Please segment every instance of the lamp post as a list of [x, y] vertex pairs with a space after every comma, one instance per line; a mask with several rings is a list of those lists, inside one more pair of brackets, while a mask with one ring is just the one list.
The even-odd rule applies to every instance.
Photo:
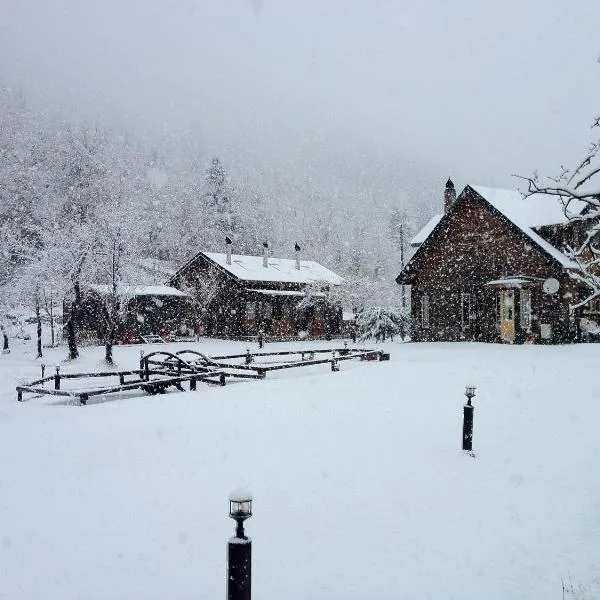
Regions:
[[464, 406], [463, 433], [462, 449], [465, 451], [472, 451], [473, 425], [474, 407], [471, 402], [473, 397], [475, 397], [475, 386], [466, 386], [465, 391], [465, 395], [467, 398], [467, 402]]
[[246, 347], [245, 364], [247, 365], [251, 364], [253, 362], [253, 358], [250, 352], [250, 349]]
[[60, 390], [60, 365], [56, 365], [55, 369], [56, 373], [54, 377], [55, 389], [56, 390]]
[[229, 539], [228, 546], [228, 567], [227, 590], [227, 600], [251, 600], [251, 539], [246, 536], [244, 530], [244, 521], [252, 516], [252, 495], [248, 490], [240, 488], [230, 493], [229, 500], [229, 516], [236, 521], [236, 529], [235, 536]]

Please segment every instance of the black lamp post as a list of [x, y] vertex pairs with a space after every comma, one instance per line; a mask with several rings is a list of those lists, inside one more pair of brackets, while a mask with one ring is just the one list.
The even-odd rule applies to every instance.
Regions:
[[475, 397], [475, 386], [466, 386], [465, 391], [465, 395], [467, 398], [467, 402], [464, 406], [463, 433], [462, 449], [466, 451], [472, 451], [473, 425], [474, 407], [472, 404], [472, 398]]
[[56, 365], [55, 369], [56, 373], [54, 377], [55, 387], [56, 391], [60, 389], [60, 365]]
[[229, 497], [229, 516], [236, 521], [236, 534], [228, 541], [228, 567], [227, 600], [251, 600], [251, 539], [246, 536], [244, 530], [244, 521], [252, 516], [252, 495], [248, 490], [240, 489], [231, 493]]

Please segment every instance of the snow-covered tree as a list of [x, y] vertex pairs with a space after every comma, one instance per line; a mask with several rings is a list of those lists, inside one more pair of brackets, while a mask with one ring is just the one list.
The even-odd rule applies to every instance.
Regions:
[[228, 233], [232, 233], [234, 229], [233, 200], [233, 190], [226, 176], [225, 170], [222, 164], [218, 158], [213, 158], [209, 167], [206, 172], [205, 185], [206, 191], [204, 195], [213, 220], [213, 226], [220, 236]]
[[572, 273], [573, 277], [588, 285], [589, 291], [584, 300], [573, 306], [573, 309], [583, 305], [600, 296], [600, 115], [591, 122], [591, 130], [594, 137], [583, 155], [570, 166], [562, 166], [556, 176], [541, 176], [537, 173], [530, 177], [525, 178], [528, 186], [525, 195], [546, 194], [558, 199], [562, 203], [565, 214], [570, 220], [580, 222], [583, 233], [578, 243], [566, 248], [566, 253], [579, 264], [580, 271]]
[[373, 340], [377, 342], [385, 342], [387, 338], [393, 341], [394, 337], [408, 331], [410, 327], [410, 317], [407, 311], [403, 311], [389, 307], [370, 307], [365, 309], [358, 315], [357, 320], [358, 334], [360, 341]]
[[[398, 271], [401, 241], [400, 226], [405, 219], [401, 197], [390, 206], [379, 189], [350, 190], [342, 180], [326, 193], [319, 189], [317, 172], [294, 178], [278, 173], [255, 173], [246, 165], [235, 164], [231, 170], [195, 140], [177, 140], [178, 152], [169, 152], [167, 147], [146, 147], [143, 143], [105, 128], [71, 122], [28, 108], [22, 96], [0, 87], [0, 287], [8, 283], [0, 302], [11, 303], [17, 297], [16, 282], [25, 264], [34, 259], [23, 247], [35, 249], [50, 279], [40, 287], [41, 309], [54, 312], [54, 305], [65, 305], [64, 324], [71, 358], [77, 357], [76, 327], [83, 286], [93, 283], [111, 283], [107, 270], [100, 275], [95, 250], [107, 251], [104, 243], [96, 244], [97, 226], [120, 193], [123, 198], [118, 215], [123, 224], [135, 223], [136, 251], [140, 256], [165, 259], [180, 265], [200, 250], [222, 250], [224, 236], [235, 232], [235, 253], [259, 254], [262, 241], [269, 238], [277, 256], [293, 256], [293, 240], [302, 239], [306, 255], [341, 274], [350, 284], [327, 290], [328, 301], [356, 310], [369, 305], [389, 306], [399, 299], [398, 289], [393, 280]], [[132, 283], [122, 274], [121, 283]], [[28, 300], [28, 310], [36, 310]]]
[[219, 279], [217, 275], [216, 271], [209, 271], [208, 274], [194, 278], [195, 279], [182, 281], [179, 288], [189, 296], [198, 319], [197, 330], [201, 328], [206, 328], [208, 324], [207, 321], [208, 311], [210, 306], [218, 296], [220, 289]]

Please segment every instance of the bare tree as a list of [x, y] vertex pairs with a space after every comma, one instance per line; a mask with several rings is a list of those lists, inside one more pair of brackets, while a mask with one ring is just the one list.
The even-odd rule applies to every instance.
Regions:
[[113, 348], [117, 340], [118, 333], [124, 319], [132, 285], [139, 283], [135, 266], [140, 256], [142, 241], [147, 232], [137, 212], [129, 210], [136, 205], [135, 193], [130, 189], [125, 188], [118, 180], [115, 184], [119, 189], [114, 192], [111, 204], [105, 206], [93, 216], [92, 223], [94, 233], [93, 242], [90, 248], [90, 256], [92, 263], [87, 273], [87, 284], [103, 285], [99, 294], [101, 302], [103, 326], [102, 333], [106, 363], [113, 364]]
[[[524, 178], [527, 182], [527, 190], [525, 196], [544, 194], [554, 197], [562, 203], [564, 212], [568, 219], [581, 224], [582, 235], [577, 243], [567, 246], [566, 253], [579, 265], [579, 271], [572, 272], [572, 277], [586, 284], [590, 290], [583, 300], [572, 306], [573, 309], [583, 306], [600, 296], [600, 139], [592, 141], [584, 155], [571, 167], [562, 166], [558, 174], [553, 177], [541, 177], [538, 173]], [[591, 129], [594, 134], [600, 129], [600, 116], [593, 120]]]
[[195, 309], [199, 326], [206, 327], [207, 323], [207, 317], [210, 306], [218, 296], [220, 290], [219, 279], [215, 271], [211, 271], [204, 275], [199, 275], [193, 279], [182, 281], [179, 287], [182, 291], [188, 295]]

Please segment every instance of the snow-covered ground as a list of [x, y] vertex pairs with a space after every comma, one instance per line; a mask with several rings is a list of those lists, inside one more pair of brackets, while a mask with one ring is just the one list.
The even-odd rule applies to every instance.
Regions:
[[[0, 357], [0, 599], [213, 599], [225, 596], [225, 547], [235, 525], [227, 516], [229, 491], [244, 484], [254, 493], [254, 514], [245, 527], [253, 540], [253, 595], [262, 600], [408, 599], [472, 600], [561, 600], [563, 580], [592, 587], [599, 576], [600, 538], [600, 388], [596, 385], [600, 345], [556, 347], [461, 344], [385, 344], [392, 357], [389, 363], [347, 361], [333, 374], [327, 365], [273, 373], [264, 381], [241, 381], [222, 388], [198, 384], [198, 392], [108, 399], [83, 407], [48, 397], [16, 403], [15, 384], [38, 376], [40, 361], [33, 358], [33, 342], [12, 341], [12, 354]], [[463, 394], [465, 383], [477, 385], [473, 458], [460, 453]], [[64, 371], [100, 368], [102, 348], [85, 348], [76, 364], [61, 363]], [[206, 341], [184, 345], [214, 354], [244, 350], [245, 343]], [[136, 367], [140, 347], [117, 347], [114, 352], [120, 368]], [[44, 362], [53, 366], [65, 356], [65, 348], [47, 349]]]

